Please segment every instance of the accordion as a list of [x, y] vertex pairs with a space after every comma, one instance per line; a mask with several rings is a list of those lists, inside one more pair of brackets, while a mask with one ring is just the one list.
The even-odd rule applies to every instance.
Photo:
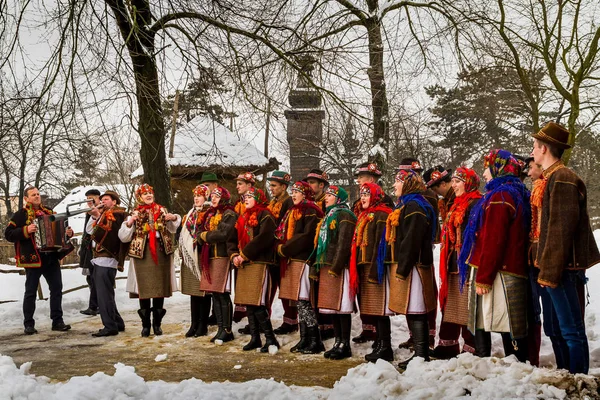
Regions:
[[35, 219], [33, 223], [37, 226], [37, 230], [35, 233], [35, 240], [38, 250], [43, 251], [57, 251], [67, 246], [66, 239], [65, 226], [66, 218], [60, 219], [56, 219], [54, 215], [44, 215]]

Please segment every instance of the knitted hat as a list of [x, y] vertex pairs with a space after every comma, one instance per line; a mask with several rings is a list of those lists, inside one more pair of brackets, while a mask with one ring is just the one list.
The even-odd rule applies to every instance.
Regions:
[[259, 204], [267, 204], [268, 202], [267, 198], [263, 190], [262, 190], [258, 188], [252, 187], [244, 194], [244, 197], [250, 197], [254, 198], [258, 205]]
[[229, 192], [226, 188], [219, 186], [211, 191], [211, 196], [221, 197], [221, 203], [229, 201], [231, 198], [231, 196]]
[[202, 185], [197, 185], [192, 191], [194, 196], [201, 196], [205, 198], [207, 198], [209, 195], [209, 190], [208, 186], [204, 185], [200, 184]]
[[493, 178], [511, 175], [519, 178], [521, 171], [521, 166], [512, 154], [508, 151], [500, 149], [495, 149], [485, 156], [484, 165], [484, 169], [488, 167]]
[[334, 185], [330, 185], [325, 192], [325, 194], [329, 194], [334, 196], [337, 198], [337, 202], [338, 204], [347, 202], [348, 200], [348, 194], [346, 190], [340, 187]]
[[271, 176], [266, 178], [269, 181], [274, 181], [288, 186], [291, 182], [291, 178], [290, 174], [284, 171], [277, 170], [272, 172]]
[[312, 169], [303, 180], [304, 181], [308, 181], [309, 177], [310, 178], [316, 179], [322, 182], [326, 185], [330, 185], [328, 180], [329, 178], [327, 173], [319, 169]]
[[445, 169], [441, 166], [437, 166], [426, 171], [423, 175], [423, 179], [426, 184], [427, 188], [430, 188], [445, 181], [450, 181], [452, 170], [450, 169]]
[[404, 158], [400, 163], [400, 164], [396, 170], [396, 172], [402, 170], [413, 170], [419, 173], [423, 171], [423, 168], [421, 164], [418, 159], [414, 158]]
[[244, 172], [246, 173], [242, 173], [237, 176], [236, 181], [240, 180], [253, 185], [256, 183], [256, 179], [254, 174], [251, 172]]
[[296, 181], [292, 187], [292, 192], [297, 191], [303, 194], [304, 194], [305, 198], [308, 200], [314, 201], [314, 191], [306, 181]]
[[107, 190], [100, 196], [100, 200], [101, 199], [106, 196], [108, 196], [112, 198], [116, 203], [118, 206], [121, 202], [120, 201], [120, 196], [116, 192], [111, 190]]
[[480, 179], [476, 172], [472, 169], [466, 167], [462, 166], [457, 168], [454, 172], [452, 176], [453, 179], [457, 179], [465, 183], [465, 192], [469, 193], [478, 189], [480, 184]]
[[364, 162], [357, 167], [354, 174], [356, 177], [361, 174], [366, 174], [371, 175], [377, 178], [381, 177], [382, 173], [378, 168], [377, 164], [374, 163]]
[[561, 149], [568, 149], [572, 147], [568, 143], [569, 136], [569, 132], [562, 126], [554, 122], [548, 122], [539, 132], [532, 134], [533, 137], [541, 141], [545, 142]]
[[215, 173], [206, 171], [202, 174], [200, 182], [202, 184], [208, 182], [218, 182], [217, 176]]

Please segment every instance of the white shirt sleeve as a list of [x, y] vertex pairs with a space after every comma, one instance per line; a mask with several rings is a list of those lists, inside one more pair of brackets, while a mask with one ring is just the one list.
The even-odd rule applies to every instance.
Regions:
[[132, 224], [130, 228], [126, 225], [129, 218], [127, 220], [123, 222], [119, 230], [118, 235], [120, 240], [124, 243], [128, 243], [132, 241], [134, 232], [135, 232], [135, 224]]
[[94, 225], [93, 227], [93, 225], [95, 221], [92, 217], [90, 217], [87, 224], [85, 228], [87, 234], [91, 235], [93, 232]]
[[180, 226], [181, 222], [182, 219], [180, 215], [176, 214], [175, 214], [177, 218], [175, 221], [169, 221], [166, 223], [166, 227], [169, 232], [172, 233], [176, 233], [179, 226]]

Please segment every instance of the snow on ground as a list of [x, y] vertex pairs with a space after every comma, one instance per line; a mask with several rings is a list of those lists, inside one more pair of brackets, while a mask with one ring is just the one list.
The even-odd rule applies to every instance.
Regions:
[[[494, 334], [493, 358], [481, 359], [466, 353], [452, 360], [425, 362], [416, 359], [402, 375], [392, 364], [381, 361], [376, 364], [365, 363], [349, 370], [332, 388], [288, 386], [270, 379], [259, 379], [241, 383], [221, 382], [208, 383], [197, 379], [191, 379], [176, 383], [157, 381], [147, 382], [136, 374], [133, 367], [117, 364], [113, 376], [99, 372], [91, 376], [72, 377], [68, 382], [52, 383], [48, 378], [35, 376], [28, 373], [31, 363], [24, 363], [19, 369], [10, 357], [0, 355], [0, 398], [15, 399], [194, 399], [282, 399], [291, 398], [322, 399], [445, 398], [469, 396], [480, 399], [499, 398], [567, 398], [575, 387], [586, 387], [597, 396], [597, 388], [593, 378], [580, 375], [574, 376], [554, 369], [554, 358], [548, 338], [543, 337], [541, 355], [542, 368], [536, 368], [516, 361], [513, 357], [503, 358], [500, 335]], [[20, 300], [16, 302], [0, 304], [0, 319], [3, 331], [20, 329], [22, 325], [22, 298], [25, 276], [4, 273], [0, 278], [0, 300]], [[600, 298], [594, 289], [600, 283], [600, 266], [588, 270], [590, 302], [586, 310], [586, 324], [591, 356], [590, 375], [600, 376]], [[87, 307], [88, 290], [83, 289], [68, 294], [62, 297], [66, 323], [80, 321], [86, 318], [78, 312]], [[117, 302], [122, 313], [134, 313], [138, 306], [137, 301], [130, 299], [125, 291], [125, 280], [117, 280]], [[394, 346], [408, 338], [405, 318], [400, 316], [392, 318], [392, 331]], [[49, 302], [38, 301], [36, 314], [37, 328], [50, 329]], [[85, 284], [85, 279], [79, 270], [63, 270], [64, 290]], [[169, 307], [178, 306], [187, 307], [189, 298], [179, 293], [166, 301]], [[370, 344], [352, 346], [356, 358], [370, 352]], [[282, 316], [282, 307], [278, 301], [273, 311], [274, 326], [278, 325]], [[410, 355], [409, 351], [396, 349], [396, 360], [402, 360]], [[360, 320], [356, 315], [353, 320], [353, 334], [360, 332]], [[280, 340], [283, 346], [293, 339], [283, 336]], [[48, 296], [48, 289], [44, 281], [42, 285], [44, 295]], [[595, 232], [596, 239], [600, 242], [600, 230]], [[243, 324], [234, 324], [235, 330]], [[331, 344], [331, 340], [325, 343], [328, 348]]]

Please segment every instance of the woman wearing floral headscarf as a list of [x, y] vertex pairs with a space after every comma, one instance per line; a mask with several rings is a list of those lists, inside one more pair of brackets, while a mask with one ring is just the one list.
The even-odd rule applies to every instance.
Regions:
[[199, 248], [198, 244], [199, 234], [201, 230], [200, 223], [204, 215], [203, 206], [209, 194], [209, 188], [205, 185], [198, 185], [193, 189], [194, 203], [194, 207], [187, 213], [182, 222], [183, 227], [180, 237], [179, 249], [182, 261], [180, 276], [181, 292], [190, 296], [191, 325], [185, 337], [197, 337], [207, 335], [208, 317], [211, 306], [211, 297], [205, 295], [205, 292], [200, 290], [200, 282], [201, 272], [198, 259]]
[[[235, 241], [230, 242], [228, 251], [231, 259], [238, 272], [236, 279], [235, 303], [246, 307], [251, 338], [250, 342], [243, 347], [244, 352], [259, 348], [261, 352], [266, 353], [271, 345], [280, 347], [274, 334], [268, 311], [266, 307], [270, 284], [269, 269], [275, 262], [275, 253], [274, 249], [276, 224], [275, 219], [267, 207], [268, 201], [263, 191], [252, 186], [244, 195], [245, 210], [236, 223], [237, 236]], [[263, 330], [266, 340], [264, 347], [261, 341], [259, 326]]]
[[318, 224], [323, 217], [323, 212], [314, 202], [314, 192], [306, 181], [298, 181], [292, 187], [292, 199], [294, 204], [287, 212], [276, 231], [276, 237], [279, 242], [277, 250], [281, 260], [281, 277], [279, 293], [280, 298], [297, 302], [300, 330], [300, 341], [289, 350], [293, 352], [301, 352], [307, 354], [317, 354], [325, 349], [321, 340], [315, 311], [310, 301], [310, 287], [309, 268], [308, 264], [315, 247], [314, 240]]
[[492, 150], [485, 158], [483, 175], [487, 182], [485, 195], [472, 211], [464, 234], [458, 262], [462, 287], [470, 274], [469, 301], [469, 331], [475, 332], [476, 354], [485, 357], [491, 354], [491, 340], [488, 332], [500, 332], [509, 333], [513, 346], [506, 346], [508, 335], [504, 334], [506, 355], [515, 354], [519, 360], [525, 362], [527, 355], [526, 337], [527, 331], [526, 306], [527, 302], [527, 251], [531, 217], [528, 191], [519, 178], [520, 174], [520, 165], [510, 152], [503, 150]]
[[229, 255], [227, 249], [228, 243], [235, 240], [237, 233], [235, 227], [238, 216], [235, 212], [231, 203], [231, 196], [227, 189], [219, 186], [211, 191], [211, 206], [205, 213], [200, 222], [201, 230], [198, 243], [201, 247], [200, 260], [201, 273], [200, 290], [213, 293], [213, 308], [217, 321], [218, 331], [210, 341], [218, 340], [225, 342], [233, 340], [234, 336], [231, 330], [233, 308], [230, 296], [231, 288], [231, 272]]
[[437, 232], [436, 215], [434, 209], [423, 195], [426, 187], [420, 175], [411, 170], [401, 170], [396, 174], [394, 186], [398, 198], [394, 210], [386, 220], [386, 241], [389, 246], [390, 276], [390, 291], [389, 308], [396, 313], [405, 315], [411, 332], [414, 344], [414, 356], [398, 365], [404, 369], [413, 357], [421, 357], [429, 361], [429, 330], [428, 313], [436, 307], [436, 291], [433, 268], [433, 244]]
[[364, 183], [360, 189], [360, 209], [351, 247], [350, 274], [350, 288], [353, 293], [357, 293], [360, 287], [359, 304], [361, 314], [370, 315], [377, 319], [376, 338], [373, 352], [364, 356], [367, 361], [374, 362], [380, 358], [389, 361], [393, 361], [393, 351], [391, 347], [391, 324], [389, 316], [394, 314], [389, 308], [389, 278], [386, 272], [385, 259], [385, 229], [387, 217], [393, 211], [384, 202], [384, 193], [379, 185], [372, 183]]
[[324, 199], [326, 208], [325, 217], [322, 221], [316, 235], [315, 240], [317, 244], [316, 255], [316, 260], [311, 271], [311, 277], [319, 280], [318, 307], [320, 312], [324, 314], [332, 314], [335, 337], [334, 347], [324, 353], [325, 358], [334, 359], [344, 359], [352, 356], [350, 344], [351, 328], [351, 315], [354, 311], [355, 295], [351, 294], [349, 267], [352, 240], [356, 223], [356, 217], [347, 204], [348, 194], [343, 188], [332, 185], [327, 188]]
[[[127, 290], [132, 298], [139, 298], [140, 308], [138, 312], [142, 322], [141, 337], [149, 337], [151, 325], [155, 335], [162, 335], [161, 322], [166, 312], [164, 308], [164, 297], [170, 297], [177, 288], [172, 255], [174, 253], [173, 236], [181, 222], [181, 216], [169, 213], [164, 207], [156, 203], [152, 186], [143, 183], [136, 191], [138, 205], [127, 220], [122, 225], [119, 231], [119, 237], [123, 243], [131, 242], [129, 248], [129, 255], [132, 261], [128, 271]], [[150, 320], [152, 312], [152, 324]]]
[[439, 332], [439, 343], [432, 353], [435, 358], [448, 359], [456, 356], [460, 353], [459, 340], [461, 333], [464, 340], [463, 352], [475, 353], [475, 344], [473, 335], [467, 330], [468, 316], [468, 291], [460, 291], [457, 260], [463, 241], [463, 234], [468, 222], [470, 213], [474, 206], [483, 197], [479, 191], [480, 179], [474, 170], [466, 167], [458, 167], [451, 177], [451, 184], [456, 197], [448, 213], [442, 229], [442, 243], [439, 269], [441, 285], [439, 294], [440, 308], [442, 312], [442, 321]]

